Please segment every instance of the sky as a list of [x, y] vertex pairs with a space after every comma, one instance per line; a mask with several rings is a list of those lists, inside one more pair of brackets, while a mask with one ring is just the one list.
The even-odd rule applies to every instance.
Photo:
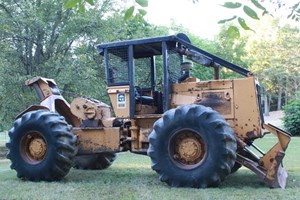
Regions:
[[147, 10], [146, 20], [151, 23], [158, 25], [169, 25], [173, 20], [176, 24], [180, 24], [187, 28], [190, 32], [198, 36], [205, 38], [214, 38], [212, 37], [219, 32], [220, 26], [217, 22], [220, 20], [232, 17], [232, 15], [229, 10], [221, 6], [224, 1], [208, 0], [200, 0], [194, 4], [191, 0], [149, 0], [149, 4]]
[[[218, 34], [221, 26], [217, 21], [230, 18], [236, 15], [243, 17], [249, 25], [254, 26], [259, 25], [256, 20], [254, 20], [248, 17], [241, 8], [237, 9], [229, 9], [222, 6], [228, 0], [199, 0], [195, 3], [191, 0], [148, 0], [149, 4], [147, 10], [147, 14], [145, 18], [148, 22], [158, 25], [164, 25], [169, 26], [173, 22], [186, 28], [192, 33], [202, 38], [213, 39], [214, 35]], [[286, 19], [287, 14], [282, 8], [279, 12], [283, 12], [283, 16], [277, 11], [274, 16], [282, 19]], [[238, 1], [248, 5], [254, 9], [256, 7], [249, 1]], [[292, 4], [300, 0], [288, 0], [289, 5], [294, 5]], [[273, 7], [266, 8], [270, 11], [274, 10], [274, 5], [269, 5]], [[259, 16], [262, 11], [255, 9]]]

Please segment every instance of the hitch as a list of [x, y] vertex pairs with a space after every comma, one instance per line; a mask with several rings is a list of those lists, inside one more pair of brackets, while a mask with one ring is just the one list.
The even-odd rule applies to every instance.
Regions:
[[245, 150], [247, 151], [248, 155], [251, 154], [251, 157], [257, 159], [251, 159], [247, 156], [239, 154], [237, 154], [237, 162], [243, 165], [251, 170], [264, 180], [265, 183], [272, 188], [285, 188], [288, 176], [286, 171], [282, 165], [282, 161], [285, 155], [285, 151], [287, 148], [291, 138], [291, 135], [287, 132], [273, 125], [269, 124], [264, 124], [264, 128], [271, 132], [273, 134], [277, 136], [278, 142], [266, 153], [261, 157], [257, 157], [254, 153], [249, 150], [243, 145]]
[[285, 155], [285, 152], [287, 148], [291, 138], [291, 135], [287, 132], [273, 125], [269, 124], [264, 124], [264, 128], [271, 132], [272, 134], [276, 135], [278, 139], [278, 143], [277, 143], [260, 159], [261, 163], [266, 170], [266, 174], [264, 178], [265, 182], [271, 187], [277, 188], [275, 187], [285, 188], [286, 184], [286, 181], [288, 176], [286, 171], [283, 167], [282, 165], [282, 161]]

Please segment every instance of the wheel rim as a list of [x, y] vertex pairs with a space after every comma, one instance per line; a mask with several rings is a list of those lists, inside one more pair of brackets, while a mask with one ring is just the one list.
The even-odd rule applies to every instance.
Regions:
[[43, 161], [45, 157], [47, 150], [47, 144], [44, 138], [41, 134], [41, 133], [34, 131], [27, 133], [22, 139], [20, 148], [22, 157], [29, 163], [32, 164], [37, 164]]
[[184, 169], [192, 169], [201, 165], [204, 160], [205, 160], [207, 152], [205, 143], [202, 137], [200, 137], [198, 133], [195, 131], [191, 129], [185, 129], [176, 132], [171, 139], [169, 144], [169, 148], [170, 156], [176, 165]]

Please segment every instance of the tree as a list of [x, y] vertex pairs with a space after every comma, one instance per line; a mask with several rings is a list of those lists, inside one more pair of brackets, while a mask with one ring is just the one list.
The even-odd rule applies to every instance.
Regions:
[[264, 94], [266, 100], [265, 103], [265, 107], [269, 105], [271, 101], [275, 102], [273, 110], [281, 110], [283, 104], [285, 104], [291, 99], [297, 97], [299, 83], [300, 61], [299, 50], [300, 46], [299, 29], [286, 25], [282, 27], [278, 27], [278, 23], [274, 23], [272, 29], [274, 34], [270, 35], [266, 34], [265, 38], [262, 36], [260, 40], [254, 40], [250, 42], [248, 54], [252, 69], [258, 76], [264, 88]]
[[64, 0], [54, 0], [40, 1], [42, 0], [28, 1], [23, 0], [17, 1], [7, 0], [0, 3], [0, 45], [1, 49], [0, 56], [0, 73], [6, 75], [0, 77], [0, 101], [5, 103], [0, 104], [0, 113], [1, 129], [6, 128], [11, 125], [14, 117], [32, 103], [38, 103], [37, 98], [34, 92], [24, 85], [24, 81], [35, 76], [41, 76], [54, 79], [58, 84], [61, 91], [65, 98], [70, 101], [74, 96], [86, 96], [107, 101], [104, 62], [97, 52], [96, 45], [100, 43], [116, 40], [120, 40], [157, 35], [166, 34], [167, 30], [163, 28], [153, 26], [146, 22], [141, 16], [137, 16], [128, 20], [124, 21], [124, 10], [118, 10], [114, 7], [115, 3], [113, 0], [106, 0], [100, 1], [84, 13], [78, 13], [74, 10], [70, 9], [64, 9]]
[[284, 125], [285, 128], [293, 135], [300, 135], [300, 103], [299, 99], [295, 99], [290, 101], [289, 102], [285, 107], [284, 105], [284, 112], [285, 114], [283, 119]]
[[[50, 78], [55, 78], [63, 92], [70, 93], [66, 96], [70, 98], [72, 92], [84, 91], [85, 79], [96, 81], [96, 79], [91, 79], [92, 74], [97, 74], [97, 66], [88, 62], [78, 61], [83, 54], [79, 49], [84, 46], [90, 50], [83, 53], [92, 58], [95, 53], [88, 54], [95, 51], [90, 42], [81, 42], [94, 30], [108, 25], [99, 20], [108, 12], [112, 2], [108, 0], [102, 2], [101, 8], [88, 14], [76, 14], [71, 10], [65, 10], [63, 7], [63, 1], [56, 1], [52, 0], [44, 1], [39, 0], [33, 1], [14, 1], [6, 0], [0, 4], [0, 19], [1, 23], [0, 36], [0, 44], [2, 48], [0, 55], [0, 72], [6, 76], [1, 77], [0, 100], [5, 103], [1, 104], [0, 107], [2, 126], [6, 126], [8, 122], [11, 122], [14, 116], [33, 102], [36, 97], [28, 88], [24, 86], [24, 81], [35, 76], [42, 76]], [[74, 80], [81, 80], [81, 87], [75, 87]], [[83, 72], [89, 71], [88, 75]]]

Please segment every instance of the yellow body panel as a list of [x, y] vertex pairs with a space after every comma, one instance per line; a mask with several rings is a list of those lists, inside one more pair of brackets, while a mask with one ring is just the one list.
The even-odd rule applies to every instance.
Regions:
[[120, 150], [119, 143], [120, 145], [120, 129], [118, 128], [112, 127], [104, 128], [106, 127], [102, 128], [73, 128], [73, 132], [77, 137], [78, 154], [88, 154], [106, 152], [116, 152]]
[[107, 88], [107, 92], [109, 95], [110, 100], [112, 105], [114, 109], [115, 116], [118, 118], [129, 118], [130, 114], [130, 102], [129, 89], [129, 85], [127, 86], [112, 86]]
[[238, 137], [249, 139], [253, 139], [262, 136], [261, 125], [260, 127], [261, 121], [254, 77], [251, 76], [243, 79], [227, 80], [220, 80], [196, 82], [190, 82], [173, 85], [173, 93], [171, 103], [172, 107], [174, 108], [181, 105], [192, 104], [198, 104], [210, 107], [222, 114], [232, 127]]
[[234, 85], [234, 110], [235, 114], [233, 127], [235, 132], [240, 138], [247, 139], [254, 139], [258, 137], [262, 137], [261, 125], [261, 121], [259, 108], [254, 77], [253, 76], [241, 79], [236, 79], [233, 81]]

